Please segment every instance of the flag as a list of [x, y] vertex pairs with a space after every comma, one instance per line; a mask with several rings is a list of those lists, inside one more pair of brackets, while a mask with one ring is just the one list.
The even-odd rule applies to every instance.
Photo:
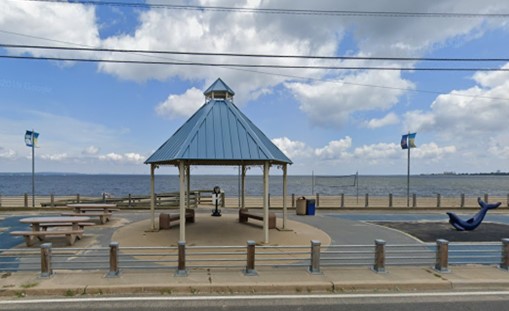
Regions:
[[25, 142], [28, 147], [37, 146], [37, 144], [39, 133], [30, 131], [27, 130], [25, 134]]
[[408, 134], [402, 135], [401, 144], [401, 148], [404, 149], [412, 148], [416, 148], [415, 141], [416, 132], [411, 134]]

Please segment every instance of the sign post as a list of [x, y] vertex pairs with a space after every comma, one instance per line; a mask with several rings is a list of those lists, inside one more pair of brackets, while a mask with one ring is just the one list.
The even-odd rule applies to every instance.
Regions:
[[35, 207], [35, 146], [37, 143], [39, 133], [36, 133], [32, 128], [32, 131], [27, 130], [25, 134], [25, 142], [27, 146], [31, 147], [32, 155], [32, 207]]
[[415, 141], [415, 139], [416, 133], [412, 133], [408, 132], [408, 134], [403, 135], [401, 141], [401, 145], [402, 149], [408, 149], [407, 156], [407, 207], [410, 207], [410, 149], [412, 148], [416, 148]]

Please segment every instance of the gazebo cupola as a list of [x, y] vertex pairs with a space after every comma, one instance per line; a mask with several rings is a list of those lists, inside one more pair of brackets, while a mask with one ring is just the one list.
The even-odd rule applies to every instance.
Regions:
[[207, 102], [211, 100], [228, 100], [233, 101], [234, 91], [229, 87], [219, 78], [204, 92], [204, 94]]

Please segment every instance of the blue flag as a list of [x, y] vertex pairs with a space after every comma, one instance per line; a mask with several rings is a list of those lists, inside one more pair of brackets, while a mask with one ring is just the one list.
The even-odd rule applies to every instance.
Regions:
[[402, 135], [401, 144], [401, 148], [404, 149], [412, 148], [416, 148], [415, 141], [416, 132], [411, 134], [408, 134]]
[[39, 133], [30, 131], [27, 130], [25, 134], [25, 142], [28, 147], [37, 146], [37, 144]]

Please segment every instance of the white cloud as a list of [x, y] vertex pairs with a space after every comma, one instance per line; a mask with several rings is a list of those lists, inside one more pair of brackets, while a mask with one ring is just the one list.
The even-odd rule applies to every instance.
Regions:
[[383, 127], [389, 125], [397, 124], [399, 122], [399, 118], [398, 117], [395, 113], [391, 112], [386, 115], [382, 118], [378, 119], [372, 119], [366, 122], [366, 127], [374, 129], [377, 128]]
[[67, 153], [62, 153], [58, 154], [43, 154], [39, 157], [44, 160], [55, 161], [60, 161], [67, 160], [69, 157]]
[[193, 88], [187, 90], [184, 94], [180, 95], [171, 95], [163, 102], [157, 105], [156, 110], [157, 114], [164, 117], [173, 118], [171, 119], [180, 117], [185, 118], [190, 117], [195, 111], [201, 107], [205, 101], [203, 91], [193, 87]]
[[16, 158], [17, 156], [16, 152], [14, 150], [1, 147], [0, 148], [0, 158], [5, 159], [11, 160]]
[[311, 153], [312, 149], [303, 142], [299, 141], [293, 141], [286, 137], [276, 138], [272, 139], [272, 141], [284, 154], [290, 158], [306, 157]]
[[85, 149], [82, 152], [83, 155], [97, 155], [99, 152], [100, 150], [101, 149], [93, 145], [92, 145], [90, 146], [89, 146]]
[[348, 136], [343, 139], [336, 140], [329, 142], [327, 146], [323, 147], [324, 148], [315, 149], [315, 155], [322, 159], [331, 159], [344, 158], [348, 156], [347, 150], [352, 146], [352, 139]]
[[121, 154], [113, 152], [107, 154], [98, 156], [98, 159], [104, 161], [109, 161], [119, 163], [135, 163], [142, 164], [146, 157], [140, 154], [136, 153], [127, 153]]
[[428, 159], [432, 161], [437, 161], [441, 159], [446, 155], [450, 154], [454, 154], [458, 151], [455, 146], [448, 146], [440, 147], [435, 143], [427, 143], [429, 144], [424, 144], [418, 147], [419, 148], [412, 149], [412, 157], [424, 159]]
[[[381, 110], [385, 110], [390, 108], [398, 102], [398, 98], [404, 93], [403, 89], [412, 88], [414, 84], [401, 78], [399, 72], [391, 71], [373, 71], [369, 72], [363, 72], [337, 80], [334, 83], [330, 82], [315, 82], [310, 84], [300, 83], [287, 83], [286, 87], [292, 91], [295, 97], [300, 103], [300, 109], [306, 113], [313, 125], [327, 127], [336, 127], [340, 128], [346, 126], [352, 113], [359, 111]], [[391, 85], [393, 88], [370, 88], [365, 86], [380, 84], [380, 80], [386, 85]]]

